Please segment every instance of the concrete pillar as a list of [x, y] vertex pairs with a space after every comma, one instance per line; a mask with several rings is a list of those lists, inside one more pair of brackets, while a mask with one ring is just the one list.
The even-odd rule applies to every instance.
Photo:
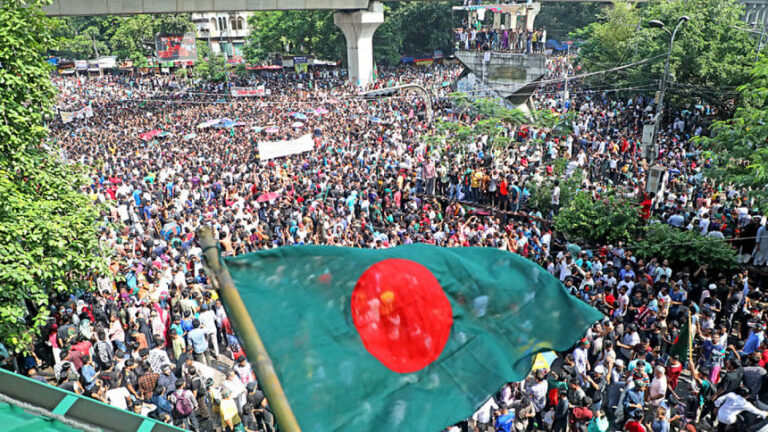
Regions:
[[371, 82], [373, 73], [373, 36], [378, 26], [384, 22], [383, 3], [375, 1], [370, 3], [368, 9], [349, 12], [334, 12], [334, 24], [342, 30], [346, 38], [348, 66], [349, 81], [360, 86], [364, 86]]
[[508, 13], [504, 14], [504, 22], [505, 28], [509, 30], [513, 29], [513, 24], [512, 26], [513, 18], [516, 18], [512, 15], [514, 14], [512, 14]]
[[541, 4], [537, 2], [534, 2], [527, 6], [526, 11], [526, 31], [531, 32], [534, 30], [534, 21], [537, 15], [541, 9]]
[[502, 13], [498, 12], [494, 12], [493, 15], [493, 28], [495, 29], [499, 29], [501, 24], [502, 24], [501, 19], [501, 17]]

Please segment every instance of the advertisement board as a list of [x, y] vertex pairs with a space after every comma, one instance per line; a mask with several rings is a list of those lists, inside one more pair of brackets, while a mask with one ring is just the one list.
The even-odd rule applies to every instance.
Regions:
[[174, 61], [183, 60], [192, 61], [197, 60], [197, 50], [196, 41], [194, 33], [177, 34], [158, 34], [156, 37], [156, 52], [157, 58], [161, 61]]

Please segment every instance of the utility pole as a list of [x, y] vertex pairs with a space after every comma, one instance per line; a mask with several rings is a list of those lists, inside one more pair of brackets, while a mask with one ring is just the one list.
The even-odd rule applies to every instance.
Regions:
[[760, 32], [760, 36], [757, 51], [755, 60], [755, 64], [757, 64], [763, 44], [766, 27], [767, 26], [763, 25]]
[[568, 91], [568, 79], [570, 63], [570, 54], [569, 56], [570, 51], [571, 41], [566, 41], [567, 49], [565, 69], [564, 74], [565, 74], [564, 83], [564, 90], [562, 96], [562, 108], [563, 106], [562, 112], [565, 113], [566, 107], [566, 102], [569, 98]]
[[663, 102], [668, 83], [669, 67], [671, 55], [676, 34], [683, 23], [687, 22], [690, 18], [687, 16], [681, 16], [679, 19], [674, 31], [670, 32], [661, 21], [655, 20], [648, 22], [651, 27], [661, 28], [670, 35], [670, 41], [665, 64], [664, 74], [660, 86], [659, 97], [656, 106], [652, 139], [651, 144], [651, 153], [650, 162], [654, 161], [657, 153], [658, 137], [663, 111]]

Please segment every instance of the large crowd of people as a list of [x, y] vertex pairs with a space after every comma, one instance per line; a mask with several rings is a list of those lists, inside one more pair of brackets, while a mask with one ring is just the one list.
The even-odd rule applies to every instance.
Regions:
[[[551, 176], [554, 159], [568, 160], [565, 176], [582, 173], [582, 188], [596, 194], [613, 187], [638, 203], [648, 201], [648, 219], [723, 239], [738, 236], [742, 263], [764, 268], [768, 254], [766, 219], [739, 189], [711, 183], [701, 171], [710, 161], [690, 138], [707, 130], [707, 107], [676, 113], [663, 131], [657, 163], [668, 170], [668, 188], [656, 197], [644, 193], [648, 164], [640, 157], [637, 143], [652, 100], [641, 93], [622, 100], [602, 92], [574, 91], [569, 101], [543, 89], [533, 100], [537, 106], [557, 112], [574, 111], [573, 132], [563, 137], [546, 128], [529, 125], [507, 129], [515, 144], [507, 149], [492, 149], [485, 135], [456, 148], [436, 147], [424, 138], [437, 133], [425, 115], [424, 101], [405, 94], [374, 101], [365, 100], [333, 70], [300, 74], [266, 71], [245, 80], [232, 77], [234, 86], [265, 89], [264, 96], [241, 98], [226, 97], [224, 83], [197, 83], [168, 76], [55, 77], [63, 111], [89, 104], [94, 116], [70, 121], [52, 120], [50, 140], [62, 147], [67, 159], [91, 167], [91, 183], [82, 191], [107, 207], [99, 238], [103, 250], [109, 251], [110, 273], [95, 280], [93, 293], [51, 298], [51, 318], [29, 355], [0, 352], [2, 366], [87, 396], [193, 430], [275, 431], [274, 416], [202, 266], [202, 250], [194, 234], [203, 223], [214, 227], [222, 254], [230, 256], [287, 245], [322, 244], [364, 248], [387, 248], [419, 241], [445, 247], [480, 246], [504, 249], [536, 261], [564, 283], [566, 289], [606, 314], [574, 347], [520, 383], [509, 383], [469, 419], [448, 429], [454, 431], [522, 430], [662, 432], [716, 428], [721, 431], [757, 424], [768, 415], [764, 367], [768, 360], [761, 281], [746, 269], [726, 274], [708, 268], [671, 268], [664, 259], [638, 260], [631, 249], [619, 244], [590, 247], [560, 243], [549, 222], [561, 204], [559, 186], [551, 194], [552, 213], [543, 214], [528, 206], [530, 184]], [[441, 99], [460, 71], [455, 65], [381, 70], [375, 89], [401, 83], [420, 83]], [[257, 143], [295, 139], [310, 134], [316, 149], [278, 159], [261, 160]], [[676, 356], [671, 349], [690, 316], [696, 347], [689, 357]], [[441, 104], [434, 115], [441, 120], [471, 124], [478, 120], [472, 112]], [[566, 59], [556, 59], [548, 67], [555, 77], [571, 69]]]

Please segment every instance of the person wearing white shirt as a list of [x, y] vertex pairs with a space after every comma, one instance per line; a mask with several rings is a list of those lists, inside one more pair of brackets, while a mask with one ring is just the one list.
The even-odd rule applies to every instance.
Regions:
[[216, 357], [219, 355], [219, 349], [216, 336], [217, 330], [217, 320], [216, 313], [210, 309], [208, 304], [203, 303], [201, 307], [201, 312], [199, 316], [201, 327], [207, 338], [209, 346], [213, 346]]
[[650, 384], [649, 393], [650, 404], [654, 406], [659, 406], [664, 400], [667, 390], [667, 379], [665, 375], [665, 369], [661, 366], [656, 366], [653, 379]]
[[574, 364], [576, 372], [580, 375], [586, 374], [589, 369], [588, 355], [589, 341], [586, 339], [582, 339], [579, 344], [579, 347], [574, 350], [573, 353]]
[[762, 411], [757, 408], [743, 397], [733, 391], [722, 396], [715, 400], [714, 404], [717, 409], [717, 419], [719, 423], [726, 425], [731, 425], [737, 422], [739, 414], [745, 411], [764, 418], [768, 416], [768, 412]]
[[493, 411], [499, 409], [499, 407], [493, 398], [489, 398], [472, 416], [472, 418], [477, 424], [481, 430], [484, 430], [491, 426], [491, 420]]

